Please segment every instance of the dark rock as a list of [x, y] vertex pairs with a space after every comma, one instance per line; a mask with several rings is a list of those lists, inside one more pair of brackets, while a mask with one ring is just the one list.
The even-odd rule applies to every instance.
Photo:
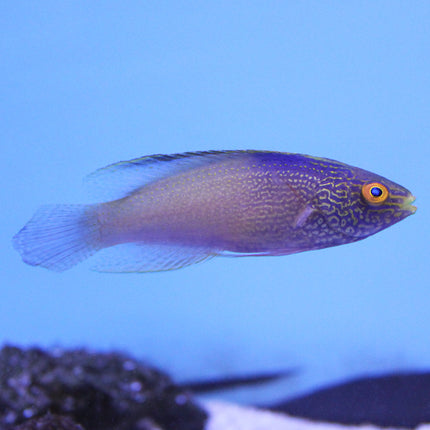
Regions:
[[207, 414], [194, 403], [189, 393], [176, 386], [168, 376], [129, 357], [118, 353], [93, 353], [82, 350], [58, 350], [51, 353], [35, 348], [24, 350], [15, 347], [7, 346], [0, 350], [0, 430], [6, 430], [33, 417], [41, 417], [48, 413], [68, 416], [89, 430], [145, 430], [158, 427], [163, 430], [203, 430]]
[[75, 423], [70, 417], [51, 414], [47, 414], [43, 417], [40, 417], [27, 420], [22, 424], [14, 427], [14, 430], [84, 430], [84, 428], [78, 424]]
[[421, 424], [430, 422], [430, 373], [399, 373], [374, 377], [365, 377], [322, 389], [306, 395], [270, 407], [271, 410], [283, 412], [295, 416], [321, 421], [354, 425], [367, 424], [372, 424], [380, 426], [414, 428]]

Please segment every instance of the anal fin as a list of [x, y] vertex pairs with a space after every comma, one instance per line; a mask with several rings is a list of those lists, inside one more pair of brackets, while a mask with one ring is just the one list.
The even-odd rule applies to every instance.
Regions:
[[137, 242], [118, 245], [101, 250], [91, 261], [92, 269], [102, 272], [119, 272], [123, 273], [144, 272], [153, 272], [173, 270], [201, 262], [215, 256], [213, 250], [206, 248], [177, 246], [169, 244], [149, 244], [142, 242]]

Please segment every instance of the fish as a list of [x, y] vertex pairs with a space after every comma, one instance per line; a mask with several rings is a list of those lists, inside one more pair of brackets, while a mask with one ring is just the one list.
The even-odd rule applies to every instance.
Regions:
[[13, 244], [25, 263], [62, 272], [91, 257], [93, 269], [104, 272], [153, 272], [177, 269], [218, 256], [280, 256], [352, 243], [366, 238], [404, 219], [416, 211], [415, 198], [409, 190], [377, 174], [330, 159], [294, 153], [251, 150], [189, 152], [170, 155], [157, 154], [119, 162], [95, 171], [87, 177], [87, 185], [106, 196], [100, 202], [88, 204], [46, 205], [39, 208], [31, 219], [13, 238]]

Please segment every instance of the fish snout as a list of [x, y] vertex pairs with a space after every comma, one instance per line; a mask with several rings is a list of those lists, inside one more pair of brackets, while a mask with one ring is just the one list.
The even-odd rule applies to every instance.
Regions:
[[414, 195], [410, 194], [409, 196], [404, 199], [404, 201], [402, 205], [402, 209], [407, 210], [411, 212], [411, 214], [414, 214], [418, 208], [414, 205], [411, 204], [414, 203], [416, 199], [416, 198]]

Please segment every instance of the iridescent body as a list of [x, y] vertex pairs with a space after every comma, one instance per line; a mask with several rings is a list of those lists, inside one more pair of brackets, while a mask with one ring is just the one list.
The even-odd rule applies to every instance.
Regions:
[[104, 203], [89, 205], [49, 206], [41, 208], [30, 221], [14, 238], [14, 244], [26, 262], [56, 270], [65, 270], [99, 250], [103, 250], [96, 269], [107, 271], [153, 271], [175, 269], [218, 255], [282, 255], [334, 246], [361, 240], [401, 220], [415, 212], [414, 198], [408, 190], [397, 184], [373, 173], [332, 160], [296, 154], [260, 151], [213, 151], [209, 152], [176, 154], [172, 156], [157, 155], [118, 163], [95, 172], [89, 179], [107, 190], [116, 189], [120, 197]]

